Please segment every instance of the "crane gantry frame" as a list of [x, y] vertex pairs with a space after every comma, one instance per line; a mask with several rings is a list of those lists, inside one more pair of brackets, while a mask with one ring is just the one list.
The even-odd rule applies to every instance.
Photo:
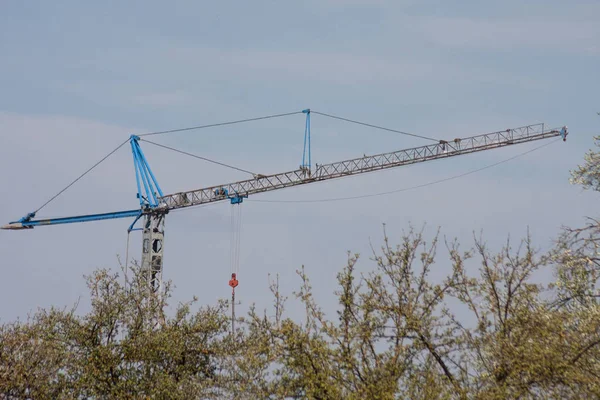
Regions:
[[1, 229], [20, 230], [42, 226], [133, 217], [134, 221], [128, 228], [129, 233], [138, 221], [143, 218], [142, 235], [142, 258], [141, 267], [153, 290], [158, 290], [162, 285], [164, 242], [164, 224], [166, 215], [172, 210], [229, 200], [233, 204], [239, 204], [250, 195], [353, 175], [440, 159], [560, 136], [565, 141], [568, 134], [566, 125], [559, 129], [548, 129], [541, 123], [448, 141], [441, 140], [437, 143], [408, 149], [325, 164], [316, 164], [313, 171], [310, 153], [310, 108], [302, 111], [306, 116], [303, 158], [302, 163], [298, 169], [291, 171], [269, 175], [254, 174], [253, 178], [236, 182], [183, 192], [165, 195], [149, 165], [139, 143], [145, 140], [133, 134], [129, 139], [133, 156], [140, 209], [60, 218], [41, 219], [35, 220], [36, 212], [31, 212], [24, 217], [1, 227]]

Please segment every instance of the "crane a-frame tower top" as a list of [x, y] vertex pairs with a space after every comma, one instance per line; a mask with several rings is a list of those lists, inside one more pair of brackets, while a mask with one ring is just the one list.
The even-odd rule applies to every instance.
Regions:
[[36, 212], [31, 212], [24, 217], [1, 227], [2, 229], [21, 230], [42, 226], [123, 218], [135, 218], [128, 231], [142, 218], [142, 270], [153, 288], [157, 290], [162, 284], [164, 241], [164, 225], [165, 217], [170, 210], [178, 209], [222, 201], [229, 201], [233, 204], [238, 204], [250, 195], [353, 175], [451, 157], [550, 138], [561, 137], [565, 142], [568, 132], [566, 126], [558, 129], [545, 129], [544, 124], [536, 124], [480, 135], [450, 140], [441, 140], [429, 145], [325, 164], [315, 164], [313, 169], [310, 153], [310, 123], [311, 109], [302, 110], [306, 117], [303, 160], [299, 168], [295, 170], [269, 175], [256, 174], [250, 179], [178, 193], [164, 194], [140, 146], [141, 136], [132, 135], [129, 139], [134, 162], [139, 203], [140, 207], [135, 209], [107, 213], [35, 220]]

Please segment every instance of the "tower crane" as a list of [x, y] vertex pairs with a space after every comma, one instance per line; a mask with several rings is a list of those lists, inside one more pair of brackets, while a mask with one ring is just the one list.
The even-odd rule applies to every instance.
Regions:
[[325, 164], [315, 164], [313, 169], [310, 153], [310, 123], [311, 109], [301, 111], [306, 115], [303, 160], [298, 169], [290, 171], [268, 175], [255, 174], [252, 179], [170, 194], [164, 194], [140, 146], [140, 141], [146, 141], [139, 136], [131, 135], [129, 141], [134, 161], [139, 208], [122, 211], [60, 218], [34, 219], [37, 212], [31, 212], [22, 218], [1, 227], [10, 230], [23, 230], [43, 226], [124, 218], [135, 218], [127, 231], [131, 231], [139, 219], [143, 220], [141, 269], [153, 290], [158, 290], [162, 285], [164, 242], [164, 228], [165, 218], [169, 211], [216, 202], [228, 201], [232, 204], [239, 204], [250, 195], [349, 176], [446, 158], [560, 136], [565, 141], [568, 134], [567, 126], [556, 129], [548, 129], [541, 123], [474, 136], [449, 140], [439, 140], [433, 144]]

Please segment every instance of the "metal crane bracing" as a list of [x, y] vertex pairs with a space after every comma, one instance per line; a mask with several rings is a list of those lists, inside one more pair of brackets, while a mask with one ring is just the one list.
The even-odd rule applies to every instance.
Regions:
[[165, 215], [171, 210], [228, 200], [233, 204], [238, 204], [250, 195], [353, 175], [365, 173], [422, 162], [440, 159], [560, 136], [565, 141], [568, 134], [566, 126], [559, 129], [545, 129], [544, 124], [536, 124], [485, 134], [448, 141], [441, 140], [437, 143], [413, 148], [326, 164], [318, 164], [312, 169], [310, 154], [310, 109], [302, 110], [306, 115], [303, 158], [302, 163], [297, 170], [270, 175], [257, 174], [251, 179], [184, 192], [164, 195], [148, 163], [139, 143], [142, 139], [138, 136], [132, 135], [129, 140], [133, 156], [140, 209], [97, 214], [35, 220], [35, 211], [18, 220], [5, 225], [2, 229], [20, 230], [42, 226], [131, 217], [135, 218], [128, 231], [132, 230], [139, 219], [143, 218], [142, 235], [142, 270], [155, 291], [162, 286], [164, 230]]

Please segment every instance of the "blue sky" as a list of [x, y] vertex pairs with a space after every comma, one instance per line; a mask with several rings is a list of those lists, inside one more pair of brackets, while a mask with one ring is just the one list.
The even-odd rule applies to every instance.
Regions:
[[[444, 235], [470, 245], [473, 231], [482, 231], [490, 243], [497, 247], [507, 236], [522, 237], [529, 226], [539, 247], [548, 248], [562, 225], [580, 225], [585, 215], [595, 216], [595, 195], [568, 184], [569, 170], [577, 165], [599, 131], [600, 3], [593, 1], [517, 1], [491, 2], [323, 0], [299, 2], [75, 2], [3, 2], [0, 6], [0, 164], [3, 193], [0, 222], [12, 221], [37, 207], [132, 133], [168, 129], [309, 108], [437, 138], [451, 139], [540, 122], [553, 126], [568, 125], [571, 132], [567, 143], [560, 142], [503, 165], [461, 179], [393, 195], [330, 203], [266, 203], [259, 200], [321, 199], [382, 192], [417, 185], [479, 168], [534, 148], [537, 143], [257, 196], [245, 202], [239, 295], [245, 305], [255, 301], [261, 308], [268, 305], [267, 274], [279, 274], [284, 291], [296, 288], [295, 270], [303, 264], [314, 278], [317, 297], [330, 307], [336, 272], [345, 264], [346, 250], [363, 253], [362, 271], [371, 270], [369, 241], [381, 244], [383, 222], [394, 242], [410, 222], [418, 226], [426, 222], [431, 236], [439, 225]], [[100, 266], [117, 267], [116, 256], [125, 254], [127, 220], [42, 228], [24, 232], [0, 232], [0, 248], [4, 277], [0, 285], [0, 320], [22, 317], [38, 306], [68, 305], [87, 294], [81, 277]], [[198, 295], [203, 304], [228, 295], [229, 205], [222, 204], [170, 214], [167, 223], [165, 277], [176, 283], [175, 301]], [[300, 115], [276, 120], [155, 137], [157, 142], [266, 174], [296, 168], [301, 161], [304, 120]], [[43, 217], [134, 208], [137, 202], [131, 156], [125, 148], [41, 212]], [[426, 144], [415, 139], [351, 125], [313, 115], [313, 160], [320, 163]], [[247, 178], [242, 174], [145, 146], [149, 160], [166, 192], [197, 188]], [[436, 274], [445, 274], [450, 268], [442, 253]], [[131, 254], [139, 254], [138, 236], [133, 236]]]

